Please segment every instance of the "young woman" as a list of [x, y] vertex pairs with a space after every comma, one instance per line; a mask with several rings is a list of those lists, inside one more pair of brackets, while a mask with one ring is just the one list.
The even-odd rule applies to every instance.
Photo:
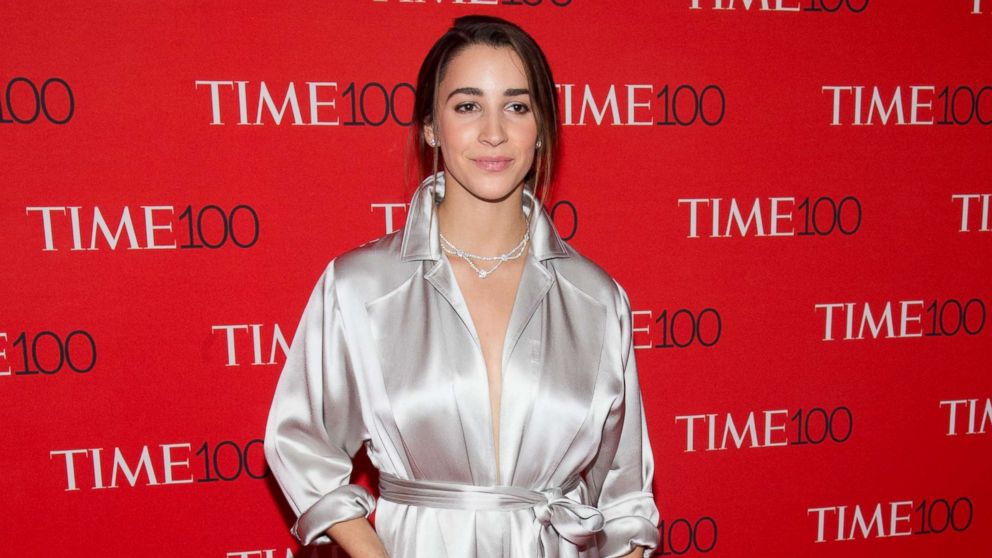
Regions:
[[[558, 139], [556, 91], [550, 70], [538, 45], [521, 28], [495, 17], [461, 17], [433, 46], [420, 69], [415, 107], [418, 156], [427, 178], [413, 195], [405, 227], [331, 261], [309, 299], [276, 390], [264, 440], [269, 466], [299, 518], [291, 531], [303, 544], [337, 542], [354, 558], [556, 558], [642, 557], [657, 545], [659, 514], [652, 495], [653, 460], [642, 409], [631, 334], [631, 314], [626, 293], [609, 275], [560, 239], [540, 200], [549, 186]], [[381, 477], [374, 530], [367, 519], [377, 504], [366, 488], [350, 483], [351, 458], [363, 444]]]

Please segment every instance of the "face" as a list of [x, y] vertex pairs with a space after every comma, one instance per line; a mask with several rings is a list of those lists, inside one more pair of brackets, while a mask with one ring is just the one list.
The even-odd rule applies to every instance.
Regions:
[[537, 126], [522, 62], [511, 48], [496, 48], [484, 45], [471, 45], [450, 60], [438, 91], [438, 105], [435, 109], [436, 136], [431, 126], [426, 126], [424, 132], [429, 145], [435, 137], [439, 142], [445, 165], [446, 185], [463, 188], [479, 199], [497, 201], [504, 199], [521, 185], [534, 160]]

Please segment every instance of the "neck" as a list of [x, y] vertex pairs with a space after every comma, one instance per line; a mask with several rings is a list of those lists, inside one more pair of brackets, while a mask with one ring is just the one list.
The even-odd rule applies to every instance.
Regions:
[[485, 200], [476, 197], [463, 188], [454, 184], [447, 184], [444, 197], [437, 211], [440, 230], [442, 234], [460, 249], [484, 255], [493, 255], [503, 253], [517, 245], [523, 237], [527, 227], [527, 219], [522, 209], [523, 197], [521, 184], [503, 199], [496, 201]]

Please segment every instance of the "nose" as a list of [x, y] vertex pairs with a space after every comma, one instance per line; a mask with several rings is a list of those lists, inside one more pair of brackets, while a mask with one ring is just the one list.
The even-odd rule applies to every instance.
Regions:
[[490, 112], [484, 119], [480, 130], [479, 141], [493, 147], [497, 146], [503, 143], [507, 140], [506, 135], [501, 116], [498, 112]]

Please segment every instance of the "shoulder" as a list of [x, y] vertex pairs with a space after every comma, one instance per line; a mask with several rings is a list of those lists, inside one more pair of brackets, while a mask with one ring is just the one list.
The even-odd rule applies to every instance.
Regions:
[[618, 281], [598, 264], [582, 254], [567, 242], [563, 241], [568, 257], [551, 260], [560, 280], [566, 281], [574, 287], [608, 308], [619, 316], [624, 316], [630, 312], [629, 303], [626, 293]]
[[401, 260], [402, 229], [401, 229], [364, 243], [341, 254], [331, 260], [324, 269], [325, 288], [329, 289], [333, 288], [340, 296], [346, 295], [349, 299], [367, 301], [391, 290], [406, 280], [419, 267], [420, 261], [405, 262]]

